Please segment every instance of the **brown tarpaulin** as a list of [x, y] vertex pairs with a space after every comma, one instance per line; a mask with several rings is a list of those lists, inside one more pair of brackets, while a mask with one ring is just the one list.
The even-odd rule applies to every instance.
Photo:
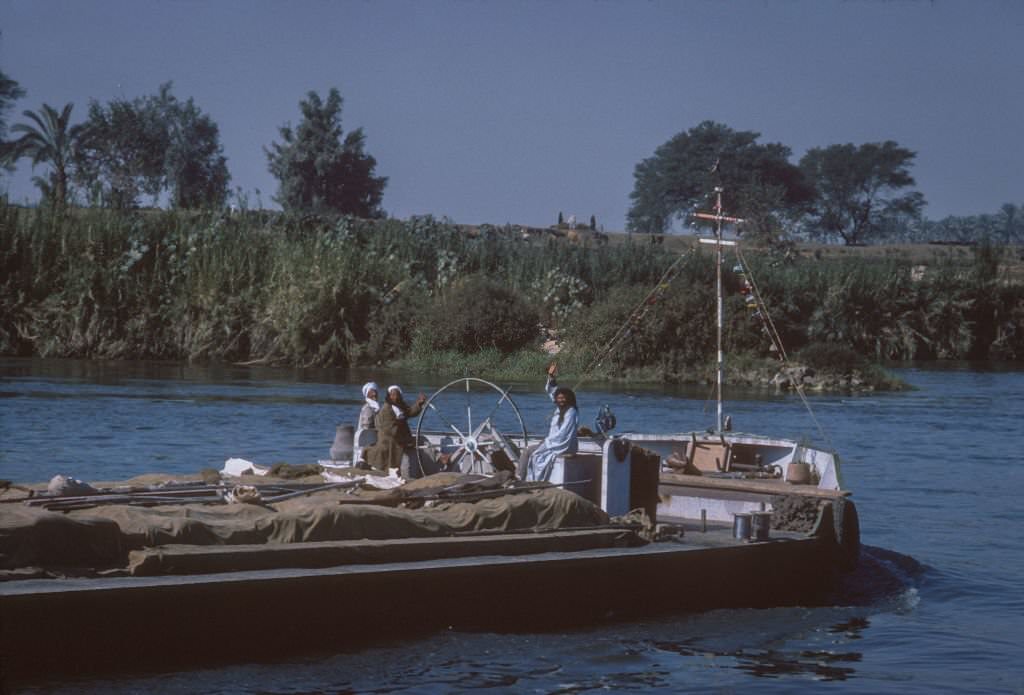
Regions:
[[0, 569], [36, 566], [65, 568], [82, 567], [107, 567], [122, 564], [127, 550], [118, 524], [108, 518], [78, 519], [62, 514], [15, 504], [4, 504], [0, 509]]
[[587, 500], [560, 488], [546, 488], [471, 502], [435, 502], [418, 510], [371, 504], [345, 504], [353, 498], [335, 490], [285, 500], [270, 507], [250, 504], [210, 505], [174, 505], [149, 508], [124, 505], [111, 505], [60, 513], [10, 504], [0, 505], [0, 569], [30, 566], [57, 567], [107, 567], [126, 564], [128, 551], [171, 544], [222, 545], [441, 537], [476, 531], [549, 530], [607, 525], [608, 515]]

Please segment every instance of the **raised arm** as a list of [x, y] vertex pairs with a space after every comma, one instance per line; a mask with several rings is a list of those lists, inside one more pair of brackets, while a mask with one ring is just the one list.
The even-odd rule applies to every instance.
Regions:
[[547, 369], [547, 379], [545, 389], [550, 399], [554, 401], [557, 384], [556, 378], [557, 374], [557, 365], [555, 362], [551, 362]]

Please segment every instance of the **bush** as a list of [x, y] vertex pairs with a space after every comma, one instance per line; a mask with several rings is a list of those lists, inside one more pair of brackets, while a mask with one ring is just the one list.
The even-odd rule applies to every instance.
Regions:
[[796, 356], [797, 361], [817, 370], [825, 370], [847, 374], [856, 369], [864, 369], [868, 363], [866, 359], [851, 348], [847, 346], [834, 343], [825, 343], [819, 342], [809, 344], [799, 351]]
[[485, 277], [472, 275], [464, 281], [451, 287], [427, 309], [417, 330], [417, 346], [436, 351], [454, 350], [463, 353], [471, 353], [487, 348], [494, 348], [508, 354], [538, 338], [538, 312], [515, 292]]
[[376, 364], [383, 364], [394, 358], [404, 356], [414, 339], [416, 327], [429, 300], [423, 287], [412, 283], [408, 283], [411, 287], [396, 294], [395, 298], [378, 310], [371, 316], [365, 362]]

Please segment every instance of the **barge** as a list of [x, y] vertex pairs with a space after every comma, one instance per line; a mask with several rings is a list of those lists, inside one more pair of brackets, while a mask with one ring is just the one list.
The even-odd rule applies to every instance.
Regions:
[[[361, 448], [372, 444], [372, 432], [350, 433], [353, 460], [320, 462], [315, 483], [276, 481], [259, 468], [226, 470], [214, 481], [87, 490], [83, 493], [0, 497], [0, 670], [9, 685], [48, 678], [139, 670], [164, 671], [205, 664], [273, 659], [364, 646], [379, 636], [408, 636], [446, 628], [492, 630], [533, 629], [713, 608], [812, 605], [828, 601], [841, 576], [856, 566], [860, 548], [858, 512], [842, 482], [837, 454], [793, 440], [733, 432], [722, 413], [721, 288], [722, 216], [720, 198], [716, 210], [719, 277], [718, 417], [715, 428], [685, 433], [612, 433], [606, 416], [593, 432], [581, 433], [577, 453], [558, 458], [546, 483], [522, 483], [514, 473], [516, 460], [539, 438], [530, 437], [508, 390], [472, 376], [452, 382], [431, 396], [415, 433], [417, 448], [402, 462], [403, 479], [381, 478], [355, 468]], [[444, 415], [443, 399], [458, 396], [457, 414]]]

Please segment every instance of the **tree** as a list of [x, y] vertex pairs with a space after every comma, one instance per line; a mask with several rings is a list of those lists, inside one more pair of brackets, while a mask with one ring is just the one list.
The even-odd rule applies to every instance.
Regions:
[[141, 195], [145, 193], [156, 199], [162, 189], [163, 157], [167, 147], [167, 132], [131, 102], [123, 99], [116, 99], [105, 105], [91, 100], [87, 118], [80, 131], [75, 156], [76, 181], [86, 190], [91, 202], [107, 207], [122, 209], [135, 207]]
[[123, 208], [135, 207], [143, 194], [158, 198], [166, 192], [173, 207], [190, 208], [220, 206], [227, 199], [229, 175], [219, 139], [219, 130], [216, 124], [196, 106], [191, 98], [182, 103], [171, 92], [172, 82], [160, 86], [157, 94], [131, 100], [118, 99], [103, 105], [91, 101], [88, 118], [81, 128], [76, 155], [76, 170], [79, 181], [90, 193], [92, 199], [108, 207]]
[[161, 86], [161, 93], [151, 106], [168, 127], [168, 148], [164, 157], [165, 184], [169, 189], [172, 206], [179, 208], [219, 207], [226, 201], [230, 177], [219, 139], [219, 128], [211, 118], [200, 111], [191, 98], [182, 103], [169, 94], [171, 83]]
[[908, 170], [917, 154], [891, 141], [880, 143], [867, 143], [859, 146], [844, 144], [809, 150], [800, 161], [800, 166], [816, 192], [810, 216], [812, 234], [828, 237], [838, 235], [847, 245], [863, 243], [879, 236], [879, 231], [894, 217], [919, 215], [924, 203], [923, 195], [915, 191], [899, 193], [916, 183]]
[[632, 203], [627, 220], [629, 230], [661, 234], [677, 219], [684, 219], [697, 206], [710, 207], [709, 196], [717, 185], [723, 188], [723, 205], [732, 214], [745, 216], [751, 203], [776, 198], [782, 207], [777, 213], [795, 209], [810, 200], [811, 190], [805, 183], [798, 168], [789, 162], [790, 148], [778, 143], [758, 144], [759, 132], [735, 131], [720, 123], [706, 121], [688, 131], [679, 133], [655, 150], [654, 155], [640, 162], [634, 170], [634, 189], [630, 195]]
[[13, 106], [16, 100], [25, 96], [25, 90], [14, 80], [0, 69], [0, 165], [6, 170], [13, 169], [12, 149], [10, 143], [6, 142], [7, 130], [7, 122], [6, 117], [7, 113]]
[[63, 205], [68, 201], [69, 179], [74, 133], [69, 124], [73, 103], [67, 103], [60, 112], [44, 103], [38, 112], [27, 110], [22, 115], [31, 122], [12, 125], [11, 132], [22, 134], [10, 144], [13, 159], [30, 158], [33, 167], [41, 163], [49, 165], [51, 170], [48, 178], [34, 177], [33, 181], [41, 191], [44, 199], [54, 204]]
[[381, 199], [388, 178], [374, 176], [376, 160], [364, 151], [365, 135], [360, 127], [343, 136], [341, 121], [342, 99], [337, 89], [332, 88], [325, 103], [314, 90], [300, 104], [302, 120], [294, 131], [288, 124], [279, 129], [283, 143], [275, 142], [265, 149], [270, 171], [279, 181], [279, 190], [275, 199], [286, 210], [334, 211], [366, 218], [382, 217]]

